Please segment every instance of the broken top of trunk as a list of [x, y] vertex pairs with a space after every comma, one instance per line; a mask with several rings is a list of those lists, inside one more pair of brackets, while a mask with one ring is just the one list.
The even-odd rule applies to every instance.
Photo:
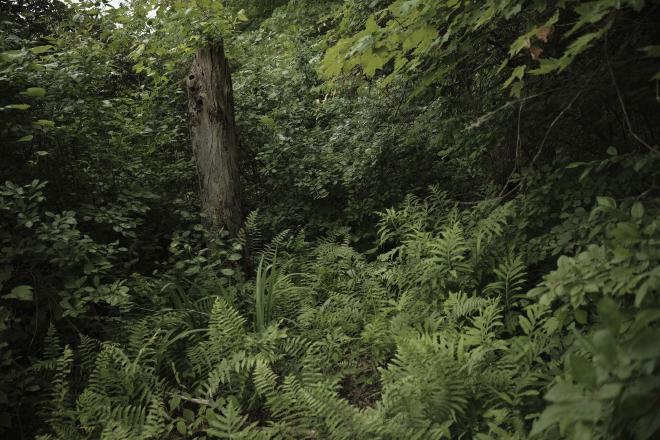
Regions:
[[188, 105], [188, 115], [193, 154], [197, 167], [204, 220], [207, 226], [224, 226], [232, 236], [236, 236], [241, 226], [242, 218], [236, 136], [234, 121], [233, 96], [230, 72], [221, 42], [198, 50], [195, 56], [187, 79]]

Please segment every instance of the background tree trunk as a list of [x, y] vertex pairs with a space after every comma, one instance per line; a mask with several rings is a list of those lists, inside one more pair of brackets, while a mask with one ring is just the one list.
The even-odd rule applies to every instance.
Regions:
[[242, 217], [236, 135], [234, 121], [233, 96], [231, 78], [222, 43], [217, 43], [201, 49], [195, 55], [187, 80], [188, 102], [188, 114], [193, 153], [196, 163], [199, 179], [203, 213], [207, 226], [224, 226], [232, 236], [236, 236], [241, 226]]

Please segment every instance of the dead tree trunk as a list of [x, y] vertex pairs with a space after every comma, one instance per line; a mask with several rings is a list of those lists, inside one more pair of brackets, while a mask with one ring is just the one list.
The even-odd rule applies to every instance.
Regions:
[[188, 115], [193, 154], [195, 159], [199, 179], [203, 213], [207, 226], [224, 226], [232, 236], [236, 236], [241, 226], [242, 217], [236, 135], [234, 121], [233, 96], [231, 78], [222, 43], [218, 43], [198, 50], [194, 58], [187, 80], [188, 102]]

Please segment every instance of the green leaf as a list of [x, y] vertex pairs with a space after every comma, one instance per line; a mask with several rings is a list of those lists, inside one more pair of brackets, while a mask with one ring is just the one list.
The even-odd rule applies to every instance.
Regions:
[[177, 408], [178, 408], [181, 402], [181, 397], [179, 396], [175, 396], [170, 400], [169, 404], [169, 408], [170, 412], [172, 412]]
[[245, 22], [249, 20], [246, 14], [244, 9], [242, 9], [238, 11], [237, 15], [237, 19], [242, 22]]
[[394, 53], [383, 50], [368, 50], [360, 57], [360, 61], [362, 65], [365, 75], [369, 77], [373, 77], [378, 69], [381, 69], [392, 57]]
[[229, 261], [237, 261], [241, 259], [242, 257], [242, 255], [238, 253], [233, 253], [229, 255], [228, 258]]
[[626, 241], [633, 241], [639, 239], [639, 232], [637, 225], [633, 223], [629, 222], [619, 222], [613, 230], [612, 235], [615, 239]]
[[26, 53], [20, 50], [9, 50], [11, 51], [7, 51], [0, 53], [1, 59], [4, 61], [11, 61], [24, 57]]
[[412, 49], [422, 50], [429, 47], [433, 42], [437, 35], [437, 29], [429, 25], [425, 25], [416, 29], [405, 37], [402, 43], [402, 47], [405, 52]]
[[581, 356], [573, 355], [569, 359], [571, 372], [574, 379], [577, 382], [588, 387], [593, 387], [596, 383], [597, 378], [594, 366], [590, 361]]
[[21, 285], [16, 287], [8, 294], [2, 298], [9, 299], [15, 299], [25, 301], [32, 301], [34, 300], [32, 287], [27, 285]]
[[514, 80], [519, 80], [523, 78], [527, 66], [523, 65], [522, 65], [515, 68], [510, 76], [505, 82], [502, 87], [504, 90], [512, 84]]
[[186, 435], [187, 431], [187, 428], [185, 422], [182, 420], [178, 420], [175, 425], [178, 432], [182, 435]]
[[593, 168], [589, 167], [587, 167], [581, 174], [578, 180], [580, 182], [581, 182], [589, 176]]
[[50, 120], [40, 119], [38, 120], [33, 122], [33, 124], [38, 125], [44, 127], [55, 127], [55, 123], [52, 121]]
[[32, 140], [33, 139], [33, 135], [27, 135], [18, 139], [18, 142], [27, 142]]
[[511, 87], [510, 94], [512, 97], [519, 98], [521, 97], [522, 91], [523, 88], [525, 83], [523, 80], [519, 80], [514, 83]]
[[632, 217], [636, 219], [640, 219], [643, 217], [644, 213], [644, 207], [642, 203], [641, 202], [638, 202], [634, 203], [631, 209], [631, 213]]
[[617, 353], [617, 345], [615, 341], [616, 337], [610, 329], [602, 329], [595, 331], [591, 338], [593, 345], [599, 352], [600, 361], [612, 367], [616, 363]]
[[28, 104], [10, 104], [4, 107], [5, 108], [20, 110], [26, 110], [30, 108], [31, 106]]
[[561, 64], [559, 59], [553, 58], [541, 58], [539, 61], [539, 67], [530, 71], [530, 74], [535, 75], [544, 75], [552, 72], [561, 68]]
[[599, 206], [612, 209], [616, 208], [616, 202], [613, 198], [607, 197], [599, 196], [596, 198]]
[[[559, 61], [560, 67], [559, 71], [562, 71], [572, 63], [577, 56], [592, 46], [592, 43], [600, 38], [608, 31], [612, 24], [612, 20], [603, 27], [597, 31], [583, 35], [576, 39], [566, 50]], [[566, 36], [567, 36], [571, 33], [569, 32]]]
[[275, 122], [271, 117], [267, 116], [263, 116], [260, 118], [260, 122], [270, 128], [274, 128], [276, 127], [276, 123]]
[[145, 44], [139, 44], [136, 49], [129, 53], [128, 57], [136, 62], [140, 57], [146, 48]]
[[591, 1], [576, 5], [574, 10], [578, 15], [578, 19], [570, 30], [565, 34], [565, 38], [573, 34], [578, 30], [587, 25], [595, 23], [603, 19], [608, 14], [613, 11], [608, 6], [609, 2], [599, 1]]
[[[542, 432], [551, 426], [557, 423], [561, 424], [566, 421], [574, 421], [581, 420], [594, 421], [598, 419], [602, 411], [602, 404], [597, 401], [586, 401], [571, 402], [549, 405], [543, 412], [539, 418], [534, 423], [530, 435], [534, 436]], [[551, 436], [547, 438], [555, 438]]]
[[545, 395], [545, 399], [551, 402], [575, 402], [581, 400], [583, 397], [583, 389], [580, 387], [567, 382], [562, 382], [553, 386]]
[[607, 383], [602, 386], [597, 395], [599, 399], [604, 400], [610, 400], [616, 398], [620, 393], [623, 387], [621, 383]]
[[229, 268], [223, 268], [222, 270], [221, 268], [221, 273], [226, 276], [232, 276], [235, 272], [233, 269]]
[[580, 309], [576, 309], [574, 313], [575, 320], [576, 320], [579, 324], [584, 325], [588, 323], [588, 316], [586, 312], [584, 310]]
[[598, 306], [598, 312], [600, 320], [604, 324], [608, 327], [613, 330], [614, 333], [618, 333], [619, 329], [623, 322], [623, 318], [616, 303], [613, 299], [606, 297], [599, 301]]
[[647, 359], [651, 359], [660, 357], [660, 337], [660, 331], [657, 329], [647, 328], [636, 334], [628, 347], [629, 353], [632, 358], [642, 360]]
[[37, 55], [45, 53], [53, 49], [53, 45], [44, 45], [40, 46], [37, 46], [29, 49], [33, 54]]
[[182, 413], [185, 420], [191, 422], [193, 422], [195, 419], [195, 415], [193, 411], [189, 409], [184, 409]]
[[44, 97], [46, 94], [46, 89], [39, 87], [30, 87], [25, 90], [25, 91], [21, 92], [21, 94], [26, 96], [33, 97], [39, 97], [37, 98]]

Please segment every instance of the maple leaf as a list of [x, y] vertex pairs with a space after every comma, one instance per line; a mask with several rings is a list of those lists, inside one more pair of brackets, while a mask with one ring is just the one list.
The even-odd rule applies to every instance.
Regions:
[[547, 43], [551, 37], [554, 31], [554, 26], [542, 26], [544, 27], [539, 28], [537, 32], [536, 33], [536, 38], [541, 41], [545, 43]]
[[532, 46], [529, 50], [531, 57], [534, 60], [539, 60], [542, 53], [543, 53], [543, 49], [535, 46]]

